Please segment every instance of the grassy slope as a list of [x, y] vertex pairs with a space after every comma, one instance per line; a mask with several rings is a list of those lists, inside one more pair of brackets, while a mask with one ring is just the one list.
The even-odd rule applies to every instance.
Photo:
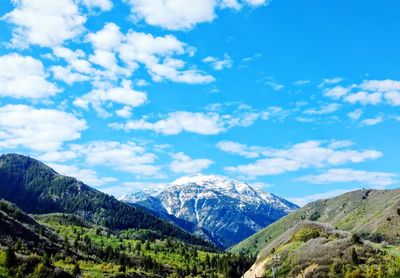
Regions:
[[280, 261], [279, 274], [280, 277], [394, 277], [399, 277], [400, 273], [400, 259], [399, 248], [394, 246], [384, 246], [365, 240], [356, 240], [352, 237], [352, 233], [338, 230], [326, 224], [322, 224], [315, 222], [303, 221], [291, 228], [269, 244], [261, 253], [257, 261], [245, 275], [244, 278], [252, 278], [256, 276], [271, 277], [272, 275], [273, 254], [278, 253], [281, 257]]
[[303, 220], [310, 220], [324, 223], [328, 223], [340, 229], [360, 233], [365, 233], [364, 237], [378, 241], [385, 240], [395, 244], [400, 242], [398, 226], [400, 228], [400, 215], [396, 212], [400, 205], [400, 190], [358, 190], [330, 199], [313, 202], [270, 225], [232, 248], [231, 251], [236, 253], [243, 252], [249, 254], [257, 254], [264, 247], [273, 240], [298, 223]]

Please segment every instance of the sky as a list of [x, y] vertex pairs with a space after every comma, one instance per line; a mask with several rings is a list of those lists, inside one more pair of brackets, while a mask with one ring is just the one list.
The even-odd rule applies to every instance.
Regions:
[[328, 198], [354, 189], [367, 188], [389, 189], [399, 187], [400, 97], [400, 2], [396, 0], [365, 1], [331, 0], [324, 1], [296, 0], [0, 0], [0, 153], [21, 153], [41, 160], [62, 174], [76, 177], [91, 186], [116, 197], [145, 189], [157, 189], [180, 177], [200, 173], [228, 176], [281, 196], [301, 205], [320, 198]]

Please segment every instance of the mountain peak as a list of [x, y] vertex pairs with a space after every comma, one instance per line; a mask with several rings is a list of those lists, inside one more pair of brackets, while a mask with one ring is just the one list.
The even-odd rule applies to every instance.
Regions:
[[160, 215], [173, 221], [179, 219], [188, 222], [218, 238], [217, 242], [210, 238], [216, 244], [228, 247], [234, 244], [299, 207], [284, 199], [267, 192], [255, 189], [245, 182], [222, 176], [197, 174], [197, 175], [179, 178], [162, 190], [153, 193], [141, 192], [122, 198], [126, 202], [138, 204]]
[[172, 182], [170, 186], [182, 186], [195, 185], [210, 189], [230, 191], [232, 192], [236, 191], [238, 193], [245, 193], [249, 191], [255, 191], [248, 183], [238, 181], [228, 177], [216, 175], [209, 175], [197, 174], [195, 175], [182, 177]]

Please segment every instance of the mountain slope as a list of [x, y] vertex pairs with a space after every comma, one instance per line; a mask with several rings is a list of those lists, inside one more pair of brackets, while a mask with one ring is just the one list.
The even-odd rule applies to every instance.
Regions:
[[0, 156], [0, 197], [14, 203], [25, 212], [38, 214], [59, 212], [76, 214], [98, 224], [114, 230], [135, 229], [149, 229], [159, 233], [161, 236], [171, 236], [189, 243], [204, 245], [211, 245], [203, 240], [193, 236], [177, 227], [169, 223], [154, 216], [143, 209], [134, 206], [130, 206], [92, 188], [73, 178], [60, 175], [44, 164], [34, 159], [25, 156], [14, 154], [10, 154]]
[[263, 254], [265, 246], [289, 229], [304, 220], [316, 221], [329, 224], [342, 230], [349, 231], [359, 234], [363, 238], [378, 242], [385, 241], [394, 244], [400, 244], [399, 230], [400, 224], [400, 190], [358, 190], [353, 192], [347, 193], [331, 199], [317, 201], [309, 204], [274, 223], [233, 247], [231, 251], [237, 253], [243, 252], [249, 254]]
[[[218, 245], [226, 248], [253, 234], [259, 230], [298, 208], [297, 206], [275, 195], [257, 190], [245, 183], [224, 177], [197, 175], [192, 177], [185, 177], [177, 180], [160, 192], [152, 194], [140, 192], [131, 196], [124, 196], [124, 201], [145, 207], [157, 215], [172, 222], [189, 231], [206, 234], [208, 238]], [[179, 223], [177, 219], [184, 220], [184, 223]], [[189, 223], [193, 223], [195, 227], [190, 227]]]
[[60, 252], [62, 240], [54, 233], [42, 225], [41, 225], [32, 218], [23, 212], [13, 204], [3, 200], [0, 200], [0, 246], [12, 246], [15, 242], [19, 241], [21, 245], [25, 245], [28, 249], [40, 254], [45, 251], [51, 253]]
[[227, 277], [238, 278], [250, 267], [255, 259], [247, 256], [222, 253], [217, 250], [201, 246], [188, 244], [172, 238], [156, 239], [150, 231], [142, 230], [133, 230], [113, 231], [71, 214], [58, 213], [34, 215], [30, 216], [8, 201], [0, 200], [0, 278], [27, 277], [65, 278], [70, 277], [96, 277], [100, 278], [115, 277], [137, 278], [146, 277], [150, 278], [173, 277]]
[[272, 273], [273, 265], [279, 265], [279, 270], [278, 277], [381, 277], [399, 277], [400, 273], [400, 248], [386, 245], [381, 245], [365, 240], [360, 239], [349, 232], [338, 230], [329, 225], [316, 222], [302, 221], [282, 234], [272, 242], [268, 244], [254, 265], [244, 274], [243, 278], [266, 277], [272, 277]]

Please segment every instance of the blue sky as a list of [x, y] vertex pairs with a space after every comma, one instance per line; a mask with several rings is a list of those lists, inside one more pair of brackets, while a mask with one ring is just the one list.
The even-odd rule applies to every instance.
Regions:
[[301, 204], [361, 187], [394, 188], [399, 186], [400, 98], [399, 46], [400, 6], [399, 1], [363, 1], [231, 0], [127, 0], [121, 1], [99, 0], [14, 0], [1, 2], [0, 11], [0, 153], [16, 152], [30, 155], [45, 162], [63, 174], [74, 176], [103, 191], [118, 196], [146, 188], [158, 188], [181, 176], [199, 173], [224, 175], [236, 178]]

